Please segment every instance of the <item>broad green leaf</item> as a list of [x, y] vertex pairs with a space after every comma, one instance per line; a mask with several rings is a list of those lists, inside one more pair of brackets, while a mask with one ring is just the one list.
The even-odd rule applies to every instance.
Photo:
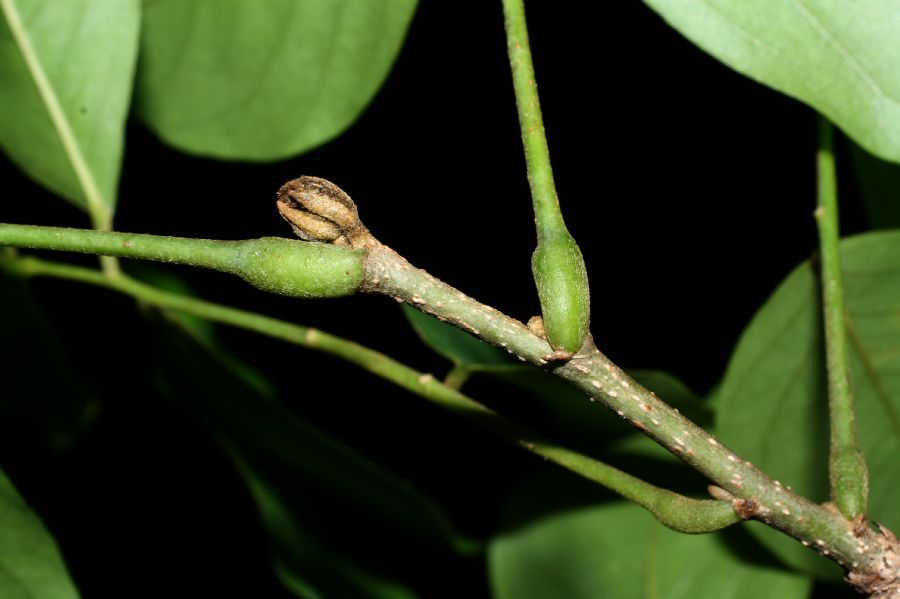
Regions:
[[873, 156], [852, 142], [848, 142], [849, 154], [855, 173], [860, 194], [868, 219], [869, 227], [875, 229], [887, 229], [900, 227], [900, 166], [880, 159]]
[[39, 309], [35, 298], [23, 280], [8, 276], [0, 268], [0, 328], [2, 339], [0, 348], [0, 434], [15, 433], [38, 437], [50, 448], [57, 449], [65, 447], [93, 421], [100, 403], [79, 379], [60, 341]]
[[261, 389], [271, 389], [247, 365], [234, 369], [236, 361], [214, 345], [202, 329], [193, 328], [191, 321], [179, 321], [192, 339], [172, 333], [165, 338], [159, 385], [164, 394], [195, 415], [221, 443], [240, 470], [258, 507], [271, 544], [276, 571], [284, 584], [301, 597], [364, 596], [391, 598], [408, 598], [408, 589], [391, 579], [398, 571], [433, 561], [448, 560], [467, 544], [452, 531], [445, 516], [428, 498], [339, 442], [315, 430]]
[[809, 595], [810, 580], [783, 571], [743, 561], [734, 554], [719, 534], [695, 535], [681, 534], [662, 527], [648, 512], [632, 503], [611, 502], [557, 512], [504, 532], [491, 543], [489, 551], [489, 573], [495, 599], [594, 599], [605, 596], [620, 599], [656, 597], [669, 599], [710, 598], [728, 597], [734, 599], [803, 599]]
[[900, 34], [900, 11], [895, 0], [863, 0], [852, 2], [825, 0], [643, 0], [673, 27], [698, 46], [740, 73], [809, 104], [830, 119], [867, 150], [887, 160], [900, 162]]
[[229, 159], [274, 160], [300, 153], [336, 137], [358, 117], [384, 81], [398, 53], [416, 5], [416, 0], [267, 0], [261, 4], [258, 0], [155, 0], [145, 4], [140, 66], [137, 87], [137, 108], [142, 119], [166, 142], [189, 152]]
[[[746, 328], [734, 352], [716, 400], [716, 427], [721, 438], [739, 453], [794, 490], [816, 501], [828, 501], [827, 460], [828, 447], [827, 396], [817, 274], [809, 264], [803, 264], [786, 278]], [[870, 477], [869, 517], [895, 530], [900, 529], [900, 515], [896, 510], [900, 494], [900, 307], [900, 231], [865, 234], [842, 242], [842, 258], [853, 389], [860, 442], [868, 462]], [[752, 528], [762, 541], [791, 566], [823, 574], [838, 574], [829, 562], [792, 540], [759, 525]]]
[[32, 511], [4, 473], [0, 470], [0, 596], [4, 599], [77, 599], [79, 594], [71, 580], [58, 547], [36, 514]]
[[140, 0], [0, 0], [0, 89], [0, 145], [15, 163], [37, 181], [90, 213], [97, 225], [107, 225], [114, 209], [121, 163], [125, 121], [128, 111], [138, 45]]
[[430, 315], [421, 312], [407, 305], [401, 307], [407, 319], [420, 339], [434, 351], [452, 362], [457, 366], [476, 366], [480, 367], [505, 366], [519, 364], [509, 354], [492, 345], [488, 344], [452, 325], [445, 323]]

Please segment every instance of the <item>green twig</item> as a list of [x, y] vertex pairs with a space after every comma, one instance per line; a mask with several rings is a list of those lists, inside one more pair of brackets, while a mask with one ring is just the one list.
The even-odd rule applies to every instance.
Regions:
[[524, 8], [522, 0], [503, 0], [509, 59], [512, 71], [516, 102], [525, 153], [527, 170], [536, 220], [538, 236], [552, 235], [561, 230], [565, 230], [565, 225], [559, 208], [542, 116], [529, 44]]
[[471, 370], [465, 366], [457, 365], [452, 368], [445, 376], [443, 382], [444, 385], [458, 391], [461, 390], [463, 385], [467, 382], [471, 375]]
[[376, 351], [317, 329], [304, 327], [261, 315], [161, 290], [126, 277], [109, 278], [94, 270], [66, 264], [50, 262], [31, 257], [10, 260], [9, 268], [24, 277], [47, 276], [77, 281], [103, 287], [130, 295], [146, 304], [167, 310], [174, 310], [216, 322], [256, 332], [294, 344], [334, 355], [472, 421], [505, 439], [601, 485], [646, 508], [664, 524], [679, 531], [693, 533], [712, 532], [739, 521], [729, 502], [692, 499], [654, 486], [599, 461], [558, 446], [503, 418], [488, 408], [437, 380], [432, 375], [419, 372]]
[[270, 292], [301, 297], [335, 297], [354, 293], [360, 284], [362, 273], [362, 252], [321, 243], [310, 243], [278, 238], [265, 238], [237, 241], [210, 240], [11, 224], [0, 224], [0, 245], [101, 254], [106, 256], [129, 257], [202, 267], [237, 275], [256, 287]]
[[[636, 382], [587, 342], [580, 352], [552, 371], [601, 404], [607, 406], [733, 496], [732, 506], [741, 517], [757, 519], [797, 539], [851, 571], [854, 580], [886, 579], [884, 564], [900, 553], [895, 539], [849, 521], [836, 511], [813, 503], [769, 477]], [[551, 367], [547, 360], [550, 345], [520, 322], [480, 303], [412, 265], [394, 251], [369, 237], [366, 243], [363, 278], [358, 290], [385, 294], [445, 320], [536, 365]], [[498, 425], [497, 433], [565, 466], [615, 489], [628, 498], [645, 483], [602, 465], [576, 464], [582, 459], [513, 428]], [[341, 343], [328, 350], [449, 407], [463, 408], [468, 398], [419, 373], [398, 364], [397, 369], [383, 368], [388, 363], [365, 351], [344, 357]], [[250, 314], [233, 323], [231, 308], [205, 306], [199, 316], [250, 328], [278, 337], [286, 333], [274, 320]], [[0, 244], [18, 245], [10, 240], [23, 233], [22, 225], [0, 225]], [[136, 282], [107, 278], [95, 272], [97, 279], [87, 281], [126, 291]], [[332, 247], [340, 252], [334, 256], [338, 260], [360, 258], [356, 250]], [[294, 260], [283, 267], [303, 279], [303, 261]], [[112, 239], [110, 233], [85, 230], [83, 240]], [[295, 246], [309, 246], [315, 254], [324, 244], [276, 240]], [[319, 333], [300, 328], [294, 335], [303, 333], [312, 347]], [[171, 307], [188, 311], [196, 300], [182, 299]], [[57, 270], [50, 274], [80, 278], [74, 271]], [[330, 276], [340, 278], [346, 276], [343, 266], [330, 272]], [[160, 290], [147, 291], [142, 297], [163, 297]], [[22, 268], [34, 268], [32, 261], [14, 262]], [[23, 227], [51, 232], [57, 229], [42, 227]], [[164, 259], [148, 251], [148, 259]], [[652, 501], [641, 504], [651, 509]], [[142, 257], [136, 250], [130, 256]], [[671, 514], [672, 520], [684, 514]], [[53, 248], [53, 243], [39, 246]], [[272, 240], [255, 240], [267, 244]], [[103, 251], [93, 248], [84, 251]]]
[[540, 301], [546, 336], [554, 350], [558, 352], [555, 359], [565, 359], [580, 349], [588, 333], [590, 317], [590, 298], [586, 267], [580, 250], [564, 223], [555, 186], [544, 127], [529, 44], [523, 0], [503, 0], [508, 52], [512, 72], [515, 95], [537, 230], [538, 243], [532, 258], [532, 270]]
[[835, 162], [833, 150], [833, 126], [821, 115], [818, 122], [818, 148], [817, 157], [818, 179], [818, 205], [815, 212], [820, 244], [822, 290], [828, 384], [830, 431], [829, 469], [832, 498], [839, 510], [849, 519], [865, 515], [868, 490], [868, 476], [865, 458], [858, 444], [850, 378], [839, 248], [839, 219]]
[[[411, 264], [391, 249], [380, 245], [372, 245], [368, 253], [363, 289], [388, 295], [453, 324], [531, 363], [553, 369], [553, 373], [568, 381], [598, 403], [608, 407], [733, 496], [735, 509], [742, 517], [757, 519], [797, 539], [847, 568], [870, 572], [879, 567], [881, 560], [879, 553], [890, 542], [867, 529], [854, 532], [852, 524], [838, 513], [816, 504], [774, 480], [636, 382], [589, 342], [565, 364], [553, 366], [547, 359], [550, 348], [546, 340], [532, 333], [525, 325], [467, 296]], [[860, 547], [881, 548], [870, 552]]]

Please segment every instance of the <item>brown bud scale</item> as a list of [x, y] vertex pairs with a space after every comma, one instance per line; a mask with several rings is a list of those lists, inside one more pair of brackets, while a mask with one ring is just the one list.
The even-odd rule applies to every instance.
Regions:
[[331, 243], [342, 246], [362, 247], [371, 236], [360, 221], [356, 206], [351, 197], [336, 185], [322, 178], [306, 176], [286, 182], [277, 193], [277, 207], [281, 215], [292, 227], [296, 235], [305, 240]]

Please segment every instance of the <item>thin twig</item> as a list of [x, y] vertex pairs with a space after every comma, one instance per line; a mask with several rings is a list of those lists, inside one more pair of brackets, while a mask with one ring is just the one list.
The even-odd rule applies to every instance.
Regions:
[[[850, 570], [853, 580], [892, 584], [898, 574], [891, 564], [900, 559], [896, 538], [849, 521], [835, 510], [815, 504], [772, 479], [634, 381], [589, 342], [565, 364], [554, 367], [545, 359], [550, 349], [547, 341], [531, 332], [524, 324], [480, 303], [414, 266], [369, 235], [364, 250], [364, 272], [360, 290], [385, 294], [449, 322], [533, 364], [551, 369], [553, 373], [567, 380], [593, 400], [608, 407], [732, 495], [734, 509], [742, 518], [754, 518], [782, 531]], [[395, 382], [451, 407], [464, 396], [401, 364]], [[139, 284], [126, 278], [109, 279], [94, 271], [95, 280], [79, 270], [46, 272], [130, 292]], [[546, 446], [520, 433], [496, 431], [549, 459], [574, 470], [573, 464], [554, 452], [555, 445]], [[232, 323], [278, 337], [285, 334], [283, 329], [270, 327], [279, 321], [248, 313], [243, 323]], [[627, 477], [639, 485], [647, 484], [601, 464], [601, 473], [592, 473], [586, 464], [581, 474], [604, 484], [619, 484], [610, 479], [605, 482], [600, 478], [609, 475]], [[205, 304], [203, 318], [231, 323], [232, 308]], [[345, 358], [389, 379], [393, 374], [380, 369], [386, 363], [378, 359], [364, 365], [359, 360], [372, 354], [364, 352]], [[24, 225], [0, 225], [0, 245], [19, 233]], [[321, 244], [283, 241], [288, 243], [339, 250], [355, 257], [354, 250]], [[117, 234], [97, 231], [81, 231], [85, 238], [101, 239]], [[187, 311], [195, 300], [181, 298], [170, 307]], [[162, 292], [149, 287], [144, 294], [152, 300], [154, 295], [162, 302]], [[341, 356], [346, 341], [328, 351]], [[20, 268], [35, 264], [28, 259], [14, 261]], [[299, 329], [316, 339], [314, 329]], [[297, 262], [290, 270], [303, 269]], [[616, 488], [622, 495], [633, 492]], [[167, 294], [165, 301], [176, 301]], [[141, 258], [137, 251], [129, 255]], [[436, 388], [442, 392], [429, 395]], [[95, 247], [89, 251], [103, 252]]]
[[565, 364], [556, 366], [545, 359], [550, 348], [546, 341], [531, 332], [524, 324], [480, 303], [411, 264], [394, 251], [379, 243], [369, 247], [363, 290], [387, 295], [457, 326], [531, 363], [549, 369], [581, 390], [593, 401], [608, 407], [733, 496], [735, 509], [744, 517], [756, 519], [791, 536], [848, 569], [873, 570], [882, 563], [878, 551], [869, 551], [891, 543], [867, 528], [856, 528], [838, 513], [814, 503], [767, 476], [747, 460], [729, 449], [719, 440], [694, 424], [626, 374], [589, 342]]
[[17, 274], [30, 277], [47, 276], [96, 285], [127, 294], [145, 303], [162, 309], [178, 311], [212, 321], [252, 331], [304, 347], [334, 355], [472, 421], [493, 433], [531, 452], [601, 485], [646, 508], [662, 523], [676, 530], [691, 533], [702, 533], [715, 531], [739, 521], [729, 502], [693, 499], [652, 485], [600, 461], [559, 446], [504, 418], [483, 405], [427, 374], [415, 370], [379, 352], [314, 328], [308, 328], [258, 314], [165, 291], [124, 276], [111, 279], [92, 269], [41, 260], [31, 256], [10, 260], [6, 266]]

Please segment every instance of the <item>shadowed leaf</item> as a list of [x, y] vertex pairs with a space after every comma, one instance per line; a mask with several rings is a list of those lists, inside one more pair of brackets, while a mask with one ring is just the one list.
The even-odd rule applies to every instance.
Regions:
[[[677, 533], [662, 526], [640, 507], [618, 501], [565, 506], [550, 494], [544, 481], [536, 479], [522, 487], [509, 503], [506, 517], [519, 521], [492, 540], [489, 551], [489, 574], [495, 599], [590, 599], [605, 597], [644, 599], [648, 597], [687, 598], [723, 597], [753, 599], [760, 597], [783, 599], [803, 599], [808, 596], [810, 584], [808, 579], [743, 559], [731, 551], [721, 534], [691, 535]], [[539, 509], [540, 504], [557, 505], [555, 510]], [[528, 512], [533, 517], [521, 519]]]
[[0, 471], [0, 545], [0, 596], [4, 599], [77, 599], [79, 595], [70, 578], [58, 547], [37, 516], [28, 506], [4, 473]]

